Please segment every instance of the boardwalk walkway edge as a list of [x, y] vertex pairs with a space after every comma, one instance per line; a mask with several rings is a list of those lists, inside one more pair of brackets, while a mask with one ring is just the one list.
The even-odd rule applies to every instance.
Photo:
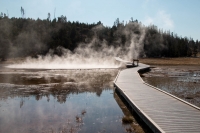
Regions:
[[[131, 86], [135, 86], [133, 88], [135, 89], [138, 89], [141, 85], [160, 92], [163, 95], [167, 95], [173, 99], [173, 98], [199, 111], [200, 111], [200, 108], [171, 94], [160, 89], [149, 84], [144, 82], [140, 76], [139, 73], [139, 71], [147, 69], [151, 68], [149, 67], [151, 66], [144, 64], [143, 65], [141, 62], [139, 67], [131, 68], [119, 71], [114, 81], [113, 81], [115, 89], [119, 92], [119, 94], [123, 97], [134, 112], [136, 112], [139, 117], [146, 123], [153, 132], [166, 132], [171, 131], [175, 132], [177, 131], [179, 132], [183, 130], [179, 128], [174, 130], [172, 129], [168, 129], [166, 130], [165, 128], [169, 126], [168, 125], [164, 126], [162, 122], [158, 124], [150, 117], [149, 118], [149, 114], [146, 114], [146, 110], [145, 112], [141, 107], [137, 105], [138, 101], [135, 103], [132, 97], [131, 99], [130, 96], [134, 96], [131, 94], [128, 93], [135, 93], [134, 90], [130, 89], [132, 88]], [[182, 129], [185, 131], [191, 131], [188, 129]], [[127, 81], [123, 78], [127, 78], [128, 81]], [[197, 121], [199, 121], [199, 117], [198, 116]], [[164, 121], [169, 121], [167, 120], [163, 119]], [[138, 81], [133, 81], [136, 79]], [[128, 88], [126, 87], [125, 86], [128, 86]], [[169, 124], [167, 122], [165, 123]], [[163, 130], [163, 128], [165, 129], [165, 130]], [[138, 94], [133, 94], [136, 95]], [[122, 75], [121, 73], [122, 71]], [[118, 79], [119, 77], [119, 81]], [[123, 88], [125, 87], [125, 89]], [[191, 120], [190, 118], [189, 120]], [[161, 128], [160, 126], [161, 124]], [[124, 72], [125, 71], [127, 72]], [[129, 74], [130, 73], [132, 74]], [[133, 74], [134, 73], [136, 74]], [[135, 83], [132, 83], [133, 82]], [[196, 132], [196, 129], [195, 130]]]
[[143, 83], [150, 87], [159, 91], [161, 91], [161, 92], [166, 94], [184, 103], [198, 110], [200, 110], [200, 108], [186, 101], [181, 99], [176, 96], [169, 93], [160, 89], [149, 84], [145, 82]]
[[146, 124], [147, 124], [152, 131], [156, 133], [162, 133], [164, 132], [151, 118], [145, 113], [131, 100], [128, 95], [124, 92], [115, 84], [116, 85], [114, 85], [117, 90], [120, 94], [120, 96], [122, 96], [126, 101], [133, 111], [137, 113], [137, 114], [145, 123]]

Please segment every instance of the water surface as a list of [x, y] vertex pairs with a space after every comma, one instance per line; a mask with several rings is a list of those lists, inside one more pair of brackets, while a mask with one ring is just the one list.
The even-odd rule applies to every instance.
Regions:
[[136, 120], [129, 124], [124, 124], [121, 119], [125, 116], [130, 116], [134, 118], [132, 115], [114, 91], [112, 83], [117, 73], [118, 69], [101, 69], [79, 70], [48, 70], [12, 69], [5, 69], [1, 68], [0, 73], [0, 132], [14, 133], [18, 132], [22, 133], [49, 132], [113, 132], [144, 132], [143, 130]]

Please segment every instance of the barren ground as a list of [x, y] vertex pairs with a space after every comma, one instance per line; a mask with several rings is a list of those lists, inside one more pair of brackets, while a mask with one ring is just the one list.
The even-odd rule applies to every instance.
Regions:
[[154, 65], [152, 66], [157, 65], [185, 65], [192, 66], [190, 65], [195, 66], [200, 66], [200, 58], [184, 57], [180, 57], [182, 58], [141, 58], [140, 61], [142, 63], [148, 64], [150, 65]]
[[142, 63], [149, 64], [151, 67], [151, 71], [148, 72], [140, 75], [144, 81], [148, 83], [172, 94], [193, 104], [199, 107], [200, 107], [200, 88], [199, 90], [200, 82], [200, 58], [146, 58], [144, 59], [140, 59], [141, 64]]

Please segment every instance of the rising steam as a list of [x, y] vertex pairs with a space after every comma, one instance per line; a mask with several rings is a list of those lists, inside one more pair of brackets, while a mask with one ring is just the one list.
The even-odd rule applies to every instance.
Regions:
[[89, 48], [86, 48], [82, 49], [78, 48], [75, 53], [73, 53], [70, 51], [66, 49], [59, 47], [59, 48], [65, 53], [61, 56], [54, 55], [52, 51], [51, 51], [45, 56], [38, 56], [38, 58], [32, 58], [30, 57], [26, 58], [25, 62], [18, 64], [9, 65], [8, 67], [11, 68], [18, 68], [45, 69], [80, 69], [99, 68], [115, 68], [119, 67], [119, 63], [118, 65], [114, 60], [115, 55], [114, 54], [112, 55], [105, 52], [98, 52], [93, 50]]
[[[11, 68], [19, 68], [40, 69], [78, 69], [99, 68], [117, 68], [121, 65], [118, 61], [117, 63], [114, 57], [120, 57], [127, 60], [131, 60], [134, 58], [138, 58], [143, 52], [143, 44], [145, 33], [145, 31], [140, 24], [130, 23], [126, 25], [127, 26], [121, 30], [123, 31], [116, 31], [122, 33], [126, 36], [127, 39], [124, 46], [112, 47], [114, 46], [109, 46], [105, 40], [101, 41], [98, 38], [96, 34], [97, 32], [102, 30], [105, 28], [103, 25], [99, 25], [92, 30], [96, 33], [92, 41], [88, 44], [82, 43], [72, 52], [67, 49], [61, 48], [63, 47], [58, 47], [57, 50], [61, 51], [62, 55], [62, 56], [55, 55], [53, 51], [51, 49], [46, 56], [42, 56], [38, 55], [38, 58], [34, 58], [28, 57], [24, 62], [16, 64], [9, 65], [8, 67]], [[96, 47], [97, 43], [99, 45], [100, 43], [100, 46]], [[133, 32], [137, 30], [137, 33]], [[117, 40], [118, 42], [121, 40]]]

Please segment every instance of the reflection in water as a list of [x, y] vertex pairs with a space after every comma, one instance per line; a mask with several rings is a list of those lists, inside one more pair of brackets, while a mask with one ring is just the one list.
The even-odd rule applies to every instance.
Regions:
[[124, 129], [121, 123], [121, 119], [123, 114], [112, 97], [112, 90], [106, 90], [102, 92], [101, 97], [97, 97], [95, 93], [91, 93], [87, 92], [76, 94], [69, 94], [66, 102], [62, 103], [57, 102], [54, 96], [50, 95], [49, 97], [49, 101], [47, 101], [47, 97], [42, 96], [38, 102], [33, 96], [25, 97], [21, 97], [9, 98], [5, 100], [0, 102], [1, 107], [0, 112], [1, 112], [0, 119], [1, 122], [0, 127], [0, 132], [47, 132], [51, 131], [59, 132], [64, 130], [68, 131], [72, 130], [76, 132], [95, 132], [102, 131], [106, 130], [106, 132], [124, 132]]
[[69, 93], [77, 93], [90, 91], [88, 92], [95, 92], [99, 97], [101, 94], [103, 89], [110, 88], [108, 87], [112, 86], [112, 82], [116, 75], [117, 71], [117, 70], [113, 69], [105, 70], [107, 69], [103, 70], [53, 70], [35, 71], [37, 72], [27, 70], [22, 72], [20, 69], [20, 71], [6, 72], [4, 71], [0, 72], [0, 98], [6, 98], [8, 95], [9, 97], [16, 96], [35, 95], [36, 99], [38, 100], [43, 96], [49, 97], [47, 95], [51, 94], [55, 97], [57, 97], [58, 102], [64, 102], [66, 98]]
[[[125, 125], [122, 124], [122, 117], [127, 114], [123, 114], [125, 107], [122, 111], [117, 104], [120, 100], [115, 101], [116, 95], [112, 87], [112, 82], [118, 71], [114, 69], [88, 70], [19, 70], [9, 69], [7, 70], [0, 70], [0, 132], [19, 132], [23, 133], [30, 132], [32, 133], [37, 132], [121, 132], [127, 132], [127, 129], [131, 128], [135, 131], [131, 124]], [[132, 123], [136, 125], [140, 128], [138, 124], [136, 122]], [[115, 98], [113, 98], [113, 92]]]
[[[114, 94], [114, 97], [117, 103], [123, 112], [124, 116], [123, 115], [122, 120], [124, 127], [125, 127], [127, 132], [132, 132], [141, 133], [146, 132], [144, 131], [149, 132], [151, 131], [148, 129], [147, 130], [144, 126], [143, 129], [138, 123], [136, 119], [138, 119], [134, 117], [127, 107], [118, 95], [116, 91]], [[131, 118], [132, 122], [130, 123], [131, 125], [131, 127], [126, 125], [128, 125], [128, 123], [123, 122], [123, 118]], [[141, 124], [143, 124], [142, 122]], [[145, 131], [144, 130], [145, 128]]]

